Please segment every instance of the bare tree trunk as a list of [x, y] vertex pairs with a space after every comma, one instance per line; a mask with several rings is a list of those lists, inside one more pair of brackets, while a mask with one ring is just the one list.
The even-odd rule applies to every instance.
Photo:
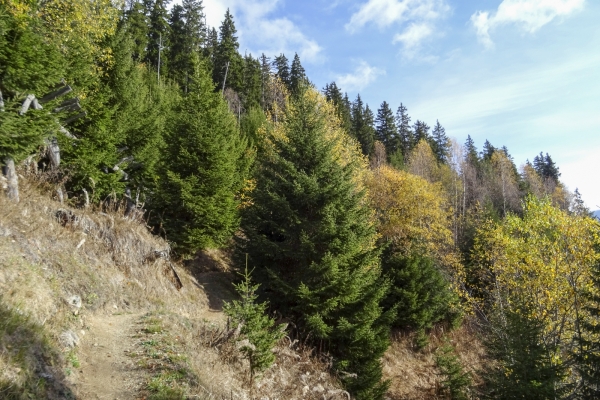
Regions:
[[6, 192], [8, 197], [14, 201], [19, 203], [19, 195], [18, 178], [15, 167], [14, 160], [9, 157], [4, 159], [5, 166], [3, 171], [5, 176], [7, 180], [7, 187]]

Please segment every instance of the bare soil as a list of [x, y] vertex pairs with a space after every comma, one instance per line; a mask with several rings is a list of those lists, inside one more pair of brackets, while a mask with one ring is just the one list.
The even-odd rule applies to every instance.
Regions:
[[136, 337], [137, 320], [142, 315], [136, 314], [121, 314], [105, 315], [99, 314], [87, 316], [84, 330], [86, 333], [78, 350], [78, 355], [80, 366], [74, 371], [73, 382], [77, 398], [97, 400], [123, 400], [135, 399], [139, 397], [140, 390], [147, 377], [147, 372], [135, 364], [135, 359], [128, 354], [133, 351], [137, 342]]

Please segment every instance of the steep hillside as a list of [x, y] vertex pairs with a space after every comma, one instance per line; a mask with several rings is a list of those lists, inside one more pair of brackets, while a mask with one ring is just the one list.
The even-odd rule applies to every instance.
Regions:
[[169, 243], [150, 234], [143, 221], [127, 220], [120, 211], [74, 209], [49, 199], [40, 186], [24, 180], [21, 185], [21, 203], [15, 204], [0, 195], [0, 386], [0, 397], [10, 399], [34, 398], [63, 399], [146, 398], [153, 399], [212, 398], [243, 399], [266, 396], [272, 398], [348, 398], [334, 379], [327, 374], [326, 365], [311, 357], [311, 352], [285, 339], [276, 350], [278, 362], [253, 386], [248, 381], [248, 366], [237, 350], [221, 310], [223, 301], [232, 299], [234, 294], [224, 254], [208, 251], [186, 265], [169, 261]]

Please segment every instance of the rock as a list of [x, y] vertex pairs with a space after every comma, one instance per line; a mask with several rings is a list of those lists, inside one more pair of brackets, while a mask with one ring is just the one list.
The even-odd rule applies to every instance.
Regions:
[[80, 296], [74, 295], [65, 299], [65, 300], [72, 308], [74, 316], [75, 315], [77, 315], [82, 305], [82, 300]]
[[78, 345], [80, 341], [78, 335], [74, 332], [70, 330], [66, 330], [68, 331], [65, 331], [60, 335], [60, 339], [62, 343], [65, 347], [72, 348]]

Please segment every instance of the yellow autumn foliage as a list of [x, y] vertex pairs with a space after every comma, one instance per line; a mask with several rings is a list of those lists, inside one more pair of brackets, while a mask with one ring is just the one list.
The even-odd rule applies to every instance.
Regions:
[[405, 255], [424, 254], [432, 257], [443, 265], [454, 269], [459, 267], [459, 258], [455, 251], [452, 232], [450, 228], [452, 212], [446, 203], [446, 197], [440, 183], [433, 184], [418, 176], [386, 166], [382, 166], [374, 171], [367, 179], [367, 186], [369, 190], [372, 206], [375, 210], [379, 225], [379, 231], [383, 238], [392, 242], [395, 250]]
[[538, 198], [531, 196], [525, 200], [523, 217], [510, 214], [498, 224], [488, 220], [478, 229], [475, 240], [473, 258], [479, 270], [479, 279], [487, 286], [485, 290], [490, 296], [489, 300], [496, 313], [508, 309], [544, 323], [544, 340], [558, 344], [570, 343], [573, 338], [577, 317], [581, 317], [582, 301], [581, 293], [591, 288], [590, 269], [600, 258], [595, 249], [600, 243], [600, 225], [597, 220], [587, 217], [573, 215], [554, 206], [550, 198]]

